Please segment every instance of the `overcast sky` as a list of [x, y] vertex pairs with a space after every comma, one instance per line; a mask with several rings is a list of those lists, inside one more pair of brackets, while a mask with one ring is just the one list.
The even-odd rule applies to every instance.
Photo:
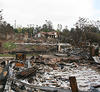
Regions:
[[100, 17], [100, 8], [99, 3], [100, 5], [100, 0], [0, 0], [0, 9], [3, 9], [3, 13], [4, 19], [5, 20], [12, 25], [14, 25], [14, 20], [16, 20], [17, 25], [27, 26], [27, 24], [34, 24], [41, 25], [45, 23], [45, 20], [51, 20], [53, 23], [55, 28], [57, 25], [58, 24], [62, 24], [63, 26], [68, 25], [66, 26], [72, 27], [78, 19], [80, 17], [88, 17], [94, 19], [99, 19]]

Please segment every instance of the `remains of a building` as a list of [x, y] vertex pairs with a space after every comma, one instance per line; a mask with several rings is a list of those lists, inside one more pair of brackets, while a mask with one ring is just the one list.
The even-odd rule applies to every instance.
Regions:
[[[92, 47], [88, 50], [84, 51], [84, 49], [78, 48], [69, 48], [72, 46], [68, 46], [68, 48], [67, 49], [63, 49], [65, 56], [64, 56], [58, 53], [59, 54], [49, 55], [41, 55], [29, 57], [27, 58], [25, 53], [19, 52], [16, 53], [16, 58], [8, 59], [1, 59], [0, 66], [0, 92], [45, 92], [43, 91], [48, 92], [100, 92], [99, 88], [100, 88], [100, 77], [99, 71], [95, 71], [95, 70], [99, 70], [100, 67], [99, 64], [94, 62], [93, 59], [91, 62], [91, 56], [93, 57], [95, 61], [98, 61], [100, 59], [94, 58], [95, 55], [99, 55], [97, 53], [98, 51]], [[93, 64], [95, 65], [90, 65]], [[60, 55], [60, 57], [58, 56]]]

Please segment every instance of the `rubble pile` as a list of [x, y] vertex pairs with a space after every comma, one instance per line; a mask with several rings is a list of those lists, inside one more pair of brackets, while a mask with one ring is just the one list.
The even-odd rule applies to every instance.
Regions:
[[36, 76], [36, 78], [33, 82], [33, 84], [40, 86], [45, 86], [54, 87], [58, 87], [66, 89], [70, 89], [69, 77], [71, 76], [75, 76], [77, 80], [78, 85], [80, 90], [86, 91], [89, 90], [90, 86], [97, 85], [99, 85], [100, 79], [99, 74], [90, 68], [85, 66], [81, 66], [77, 67], [73, 64], [74, 63], [70, 64], [69, 63], [65, 65], [63, 69], [60, 68], [62, 67], [58, 67], [57, 70], [55, 70], [52, 68], [47, 66], [43, 66], [43, 68], [41, 70], [42, 76], [39, 72]]
[[89, 54], [88, 49], [82, 50], [84, 49], [78, 48], [75, 48], [71, 49], [65, 49], [64, 52], [65, 53], [69, 56], [67, 57], [71, 56], [75, 56], [76, 58], [76, 56], [80, 57], [84, 59], [89, 59], [90, 55], [90, 52]]
[[[71, 88], [73, 90], [71, 87], [70, 80], [69, 80], [71, 76], [75, 76], [76, 78], [79, 92], [83, 92], [87, 91], [88, 92], [93, 92], [89, 89], [93, 86], [100, 85], [100, 76], [99, 72], [97, 72], [89, 67], [88, 62], [88, 56], [89, 58], [88, 52], [86, 53], [79, 49], [74, 49], [69, 52], [69, 50], [65, 52], [69, 55], [65, 57], [59, 57], [52, 55], [45, 55], [33, 56], [30, 58], [26, 58], [26, 56], [25, 54], [17, 53], [15, 58], [7, 60], [5, 59], [1, 60], [0, 65], [0, 92], [44, 92], [42, 91], [51, 92], [71, 92]], [[83, 57], [82, 56], [82, 55], [87, 57], [87, 58]], [[85, 65], [84, 63], [85, 61]], [[73, 83], [72, 81], [71, 83]]]

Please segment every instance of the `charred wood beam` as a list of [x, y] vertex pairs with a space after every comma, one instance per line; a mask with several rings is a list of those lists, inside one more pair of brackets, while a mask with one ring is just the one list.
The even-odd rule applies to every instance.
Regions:
[[36, 74], [36, 72], [38, 69], [38, 67], [37, 66], [33, 66], [35, 67], [29, 68], [27, 69], [17, 73], [16, 76], [18, 79], [23, 79], [28, 78]]
[[0, 92], [3, 92], [6, 84], [7, 79], [6, 78], [0, 81]]
[[0, 92], [3, 92], [5, 87], [8, 76], [9, 72], [9, 63], [2, 71], [0, 74], [0, 83], [1, 89], [0, 87]]
[[17, 84], [12, 84], [11, 87], [11, 89], [15, 91], [16, 92], [27, 92], [29, 91], [23, 90], [16, 85]]

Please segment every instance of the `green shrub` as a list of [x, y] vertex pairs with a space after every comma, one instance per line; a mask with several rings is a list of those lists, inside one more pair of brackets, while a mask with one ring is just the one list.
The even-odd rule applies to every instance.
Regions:
[[11, 42], [7, 42], [3, 44], [3, 48], [5, 48], [7, 50], [12, 50], [16, 48], [16, 44], [15, 44]]

